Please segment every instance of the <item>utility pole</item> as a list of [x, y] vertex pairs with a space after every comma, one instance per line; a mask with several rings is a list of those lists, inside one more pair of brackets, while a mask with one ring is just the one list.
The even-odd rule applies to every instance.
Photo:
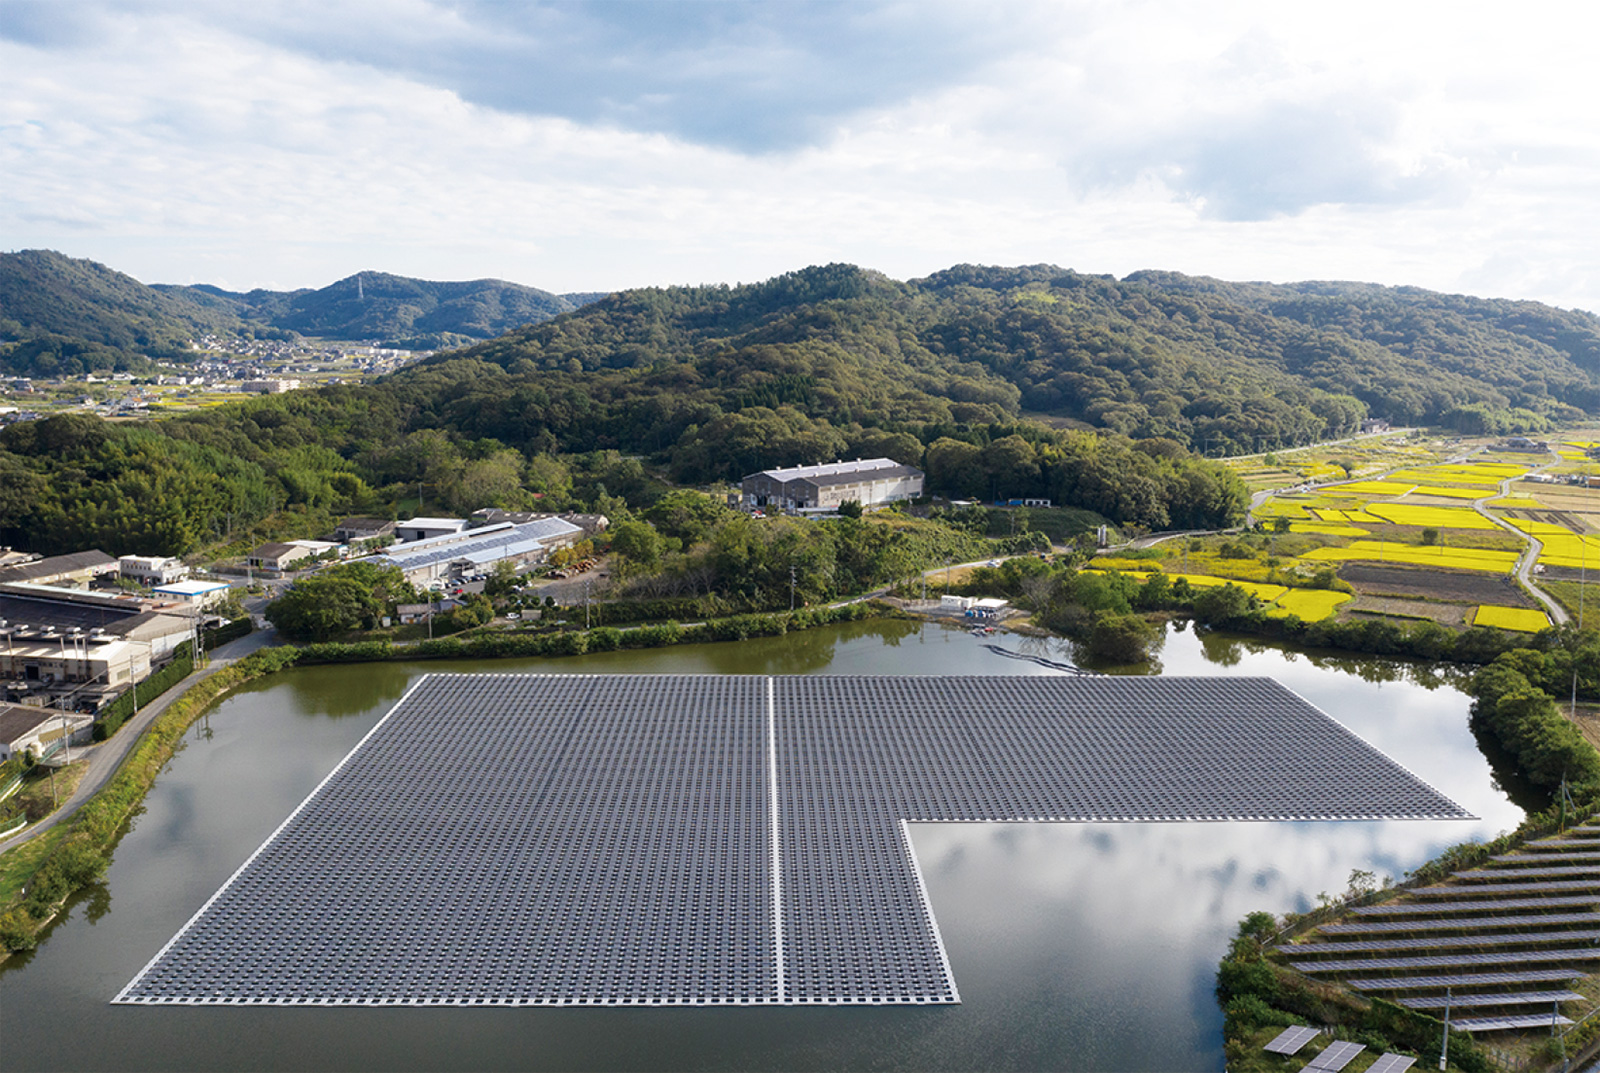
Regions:
[[590, 627], [590, 581], [586, 578], [584, 587], [585, 615], [585, 630], [587, 631]]
[[795, 608], [796, 574], [796, 569], [793, 563], [791, 563], [790, 570], [790, 601], [789, 610], [792, 612]]
[[1447, 986], [1447, 990], [1442, 1045], [1438, 1068], [1442, 1071], [1446, 1070], [1448, 1059], [1448, 1042], [1450, 1018], [1451, 988]]

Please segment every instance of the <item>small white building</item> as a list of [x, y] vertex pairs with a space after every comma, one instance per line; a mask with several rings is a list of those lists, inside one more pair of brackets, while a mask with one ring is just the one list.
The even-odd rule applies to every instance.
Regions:
[[46, 757], [62, 747], [63, 739], [69, 737], [74, 743], [88, 736], [84, 733], [92, 724], [92, 718], [78, 713], [61, 711], [42, 707], [0, 704], [0, 763], [4, 763], [17, 753], [31, 753], [37, 758]]
[[274, 542], [268, 542], [255, 549], [248, 558], [248, 564], [251, 569], [272, 573], [281, 573], [290, 567], [294, 562], [308, 558], [313, 554], [310, 549], [293, 544]]
[[177, 558], [138, 556], [129, 555], [118, 558], [119, 573], [122, 578], [147, 586], [165, 585], [185, 579], [189, 573], [189, 567]]
[[181, 602], [193, 608], [202, 608], [211, 606], [225, 599], [230, 587], [226, 582], [195, 580], [183, 580], [168, 584], [154, 587], [152, 591], [155, 596]]
[[398, 540], [407, 543], [462, 533], [468, 526], [468, 521], [461, 519], [426, 517], [419, 517], [406, 521], [398, 522], [395, 527], [395, 533]]

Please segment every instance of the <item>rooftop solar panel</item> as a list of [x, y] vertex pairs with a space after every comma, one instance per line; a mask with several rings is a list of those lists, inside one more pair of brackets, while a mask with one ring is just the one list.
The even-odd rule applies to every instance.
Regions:
[[981, 678], [429, 675], [419, 682], [115, 1000], [128, 1003], [364, 1005], [679, 1005], [773, 1003], [944, 1003], [960, 1001], [906, 827], [916, 821], [1459, 818], [1462, 810], [1285, 689], [1264, 679]]

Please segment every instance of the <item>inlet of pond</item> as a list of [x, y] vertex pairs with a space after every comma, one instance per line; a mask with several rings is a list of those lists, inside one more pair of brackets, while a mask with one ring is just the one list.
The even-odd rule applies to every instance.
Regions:
[[1052, 674], [1058, 671], [991, 653], [986, 642], [1060, 661], [1072, 658], [1062, 643], [1009, 636], [983, 639], [940, 625], [881, 619], [754, 641], [547, 660], [339, 666], [297, 669], [253, 684], [224, 700], [190, 735], [119, 846], [104, 884], [76, 900], [35, 953], [0, 965], [0, 1045], [5, 1069], [926, 1069], [1221, 1070], [1221, 1017], [1212, 997], [1215, 966], [1239, 920], [1253, 910], [1306, 910], [1322, 892], [1341, 893], [1355, 868], [1398, 878], [1450, 845], [1514, 828], [1524, 814], [1497, 785], [1467, 726], [1467, 699], [1427, 669], [1370, 660], [1326, 659], [1236, 639], [1169, 630], [1160, 658], [1162, 674], [1271, 675], [1482, 819], [1450, 822], [917, 825], [913, 837], [963, 1002], [940, 1008], [456, 1009], [345, 1009], [112, 1007], [109, 1001], [418, 677], [427, 671], [790, 674]]

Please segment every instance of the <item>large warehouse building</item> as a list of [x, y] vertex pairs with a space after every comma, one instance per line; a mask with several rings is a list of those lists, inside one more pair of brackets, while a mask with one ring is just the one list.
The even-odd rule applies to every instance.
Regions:
[[367, 560], [378, 565], [394, 566], [401, 570], [409, 583], [426, 585], [430, 582], [457, 575], [486, 572], [501, 560], [521, 564], [541, 561], [556, 548], [575, 543], [583, 537], [582, 528], [558, 518], [547, 518], [520, 525], [505, 523], [436, 536], [391, 547], [386, 553]]
[[792, 510], [835, 510], [844, 503], [853, 501], [869, 508], [919, 497], [923, 492], [924, 473], [915, 467], [902, 464], [887, 457], [762, 471], [745, 477], [741, 483], [741, 500], [746, 509], [769, 508]]

